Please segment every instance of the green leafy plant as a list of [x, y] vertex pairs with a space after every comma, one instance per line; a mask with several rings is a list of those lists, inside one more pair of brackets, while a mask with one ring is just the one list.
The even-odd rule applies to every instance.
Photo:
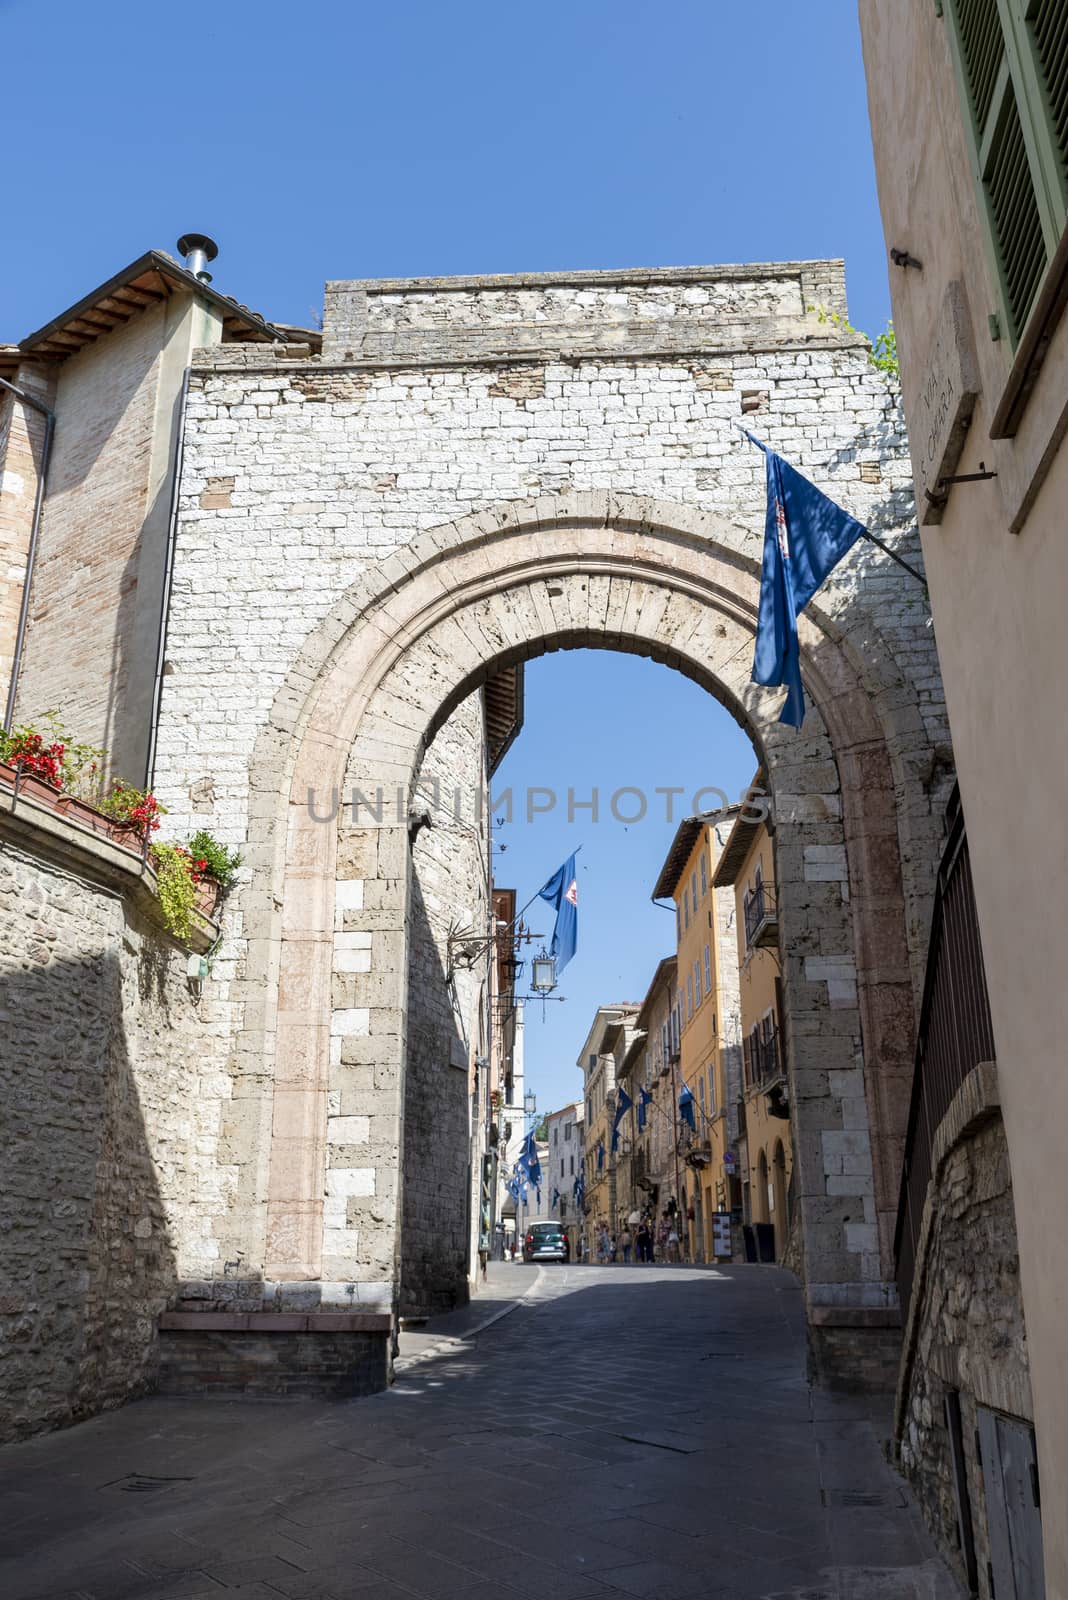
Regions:
[[152, 792], [139, 790], [117, 778], [109, 791], [95, 802], [99, 810], [114, 820], [129, 825], [143, 840], [147, 833], [158, 831], [161, 816], [165, 814], [166, 808], [162, 807]]
[[830, 323], [847, 333], [853, 334], [864, 340], [868, 346], [868, 359], [871, 365], [896, 381], [900, 380], [899, 363], [896, 342], [896, 333], [891, 320], [883, 332], [873, 337], [855, 328], [841, 314], [827, 311], [824, 306], [815, 308], [818, 321], [822, 324]]
[[241, 852], [230, 850], [206, 830], [199, 830], [189, 841], [188, 850], [197, 861], [203, 863], [200, 871], [216, 879], [222, 888], [227, 888], [232, 882], [235, 874], [242, 862]]
[[64, 745], [57, 741], [45, 743], [45, 737], [35, 728], [24, 724], [9, 731], [0, 729], [0, 760], [37, 776], [58, 788], [62, 784], [65, 753]]
[[43, 721], [47, 738], [63, 747], [62, 778], [61, 785], [64, 791], [96, 805], [103, 783], [107, 754], [106, 749], [75, 739], [55, 710], [46, 712]]
[[161, 842], [153, 846], [151, 859], [157, 875], [158, 895], [165, 922], [170, 932], [180, 939], [188, 939], [192, 927], [192, 914], [195, 906], [197, 877], [193, 858], [183, 846]]

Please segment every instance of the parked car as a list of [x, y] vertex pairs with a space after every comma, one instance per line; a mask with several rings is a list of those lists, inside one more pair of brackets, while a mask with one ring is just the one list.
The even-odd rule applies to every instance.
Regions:
[[570, 1258], [570, 1246], [567, 1232], [561, 1224], [556, 1222], [538, 1222], [530, 1225], [524, 1237], [523, 1246], [523, 1258], [525, 1262], [548, 1261], [568, 1262]]

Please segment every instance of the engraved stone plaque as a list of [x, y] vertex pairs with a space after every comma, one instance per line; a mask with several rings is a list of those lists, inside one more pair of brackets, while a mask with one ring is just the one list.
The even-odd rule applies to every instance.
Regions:
[[948, 284], [918, 399], [910, 417], [914, 462], [918, 470], [917, 503], [923, 525], [941, 523], [946, 497], [938, 488], [939, 479], [953, 473], [960, 458], [979, 390], [979, 377], [970, 317], [962, 285], [957, 279]]

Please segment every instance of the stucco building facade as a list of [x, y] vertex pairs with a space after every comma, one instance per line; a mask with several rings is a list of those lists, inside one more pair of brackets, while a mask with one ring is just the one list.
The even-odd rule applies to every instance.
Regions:
[[[1063, 3], [982, 5], [861, 0], [860, 11], [874, 148], [926, 568], [960, 785], [960, 805], [947, 820], [942, 924], [953, 929], [974, 896], [981, 949], [971, 963], [982, 1004], [959, 1036], [963, 1058], [951, 1105], [939, 1096], [932, 1127], [916, 1116], [909, 1146], [910, 1169], [930, 1178], [926, 1193], [904, 1197], [899, 1259], [914, 1284], [899, 1414], [901, 1451], [910, 1471], [942, 1489], [926, 1497], [945, 1543], [973, 1565], [980, 1594], [1041, 1594], [1043, 1543], [1046, 1596], [1068, 1597], [1068, 1396], [1063, 1379], [1068, 1280], [1064, 1270], [1062, 1129], [1068, 1116], [1063, 1040], [1068, 1026], [1063, 923], [1035, 915], [1056, 900], [1068, 867], [1061, 803], [1068, 777], [1068, 747], [1061, 735], [1066, 658], [1064, 506], [1068, 497], [1068, 321], [1063, 317], [1068, 279], [1068, 195], [1063, 87], [1068, 11]], [[920, 1054], [917, 1111], [935, 1091], [936, 1076]], [[926, 1275], [927, 1259], [954, 1263], [949, 1307], [939, 1269]], [[971, 1303], [966, 1320], [952, 1308]]]

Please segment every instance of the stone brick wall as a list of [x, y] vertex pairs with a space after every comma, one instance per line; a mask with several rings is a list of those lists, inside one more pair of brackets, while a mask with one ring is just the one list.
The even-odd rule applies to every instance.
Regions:
[[227, 1027], [208, 993], [198, 1000], [185, 980], [186, 953], [175, 948], [112, 874], [119, 852], [103, 842], [56, 857], [57, 839], [22, 830], [16, 840], [9, 816], [0, 813], [0, 1115], [0, 1440], [67, 1423], [144, 1391], [153, 1381], [156, 1317], [174, 1296], [177, 1279], [195, 1272], [222, 1272], [210, 1216], [228, 1190], [228, 1173], [217, 1157], [217, 1140], [229, 1083], [224, 1068]]
[[[46, 417], [8, 392], [0, 389], [0, 717], [6, 705], [22, 598], [39, 472], [42, 464]], [[24, 364], [14, 377], [19, 387], [45, 405], [52, 405], [55, 397], [52, 376]]]
[[945, 1407], [947, 1389], [959, 1392], [967, 1476], [982, 1594], [988, 1600], [987, 1565], [989, 1554], [982, 1469], [975, 1450], [978, 1404], [1033, 1421], [1026, 1332], [1020, 1283], [1015, 1213], [1005, 1129], [998, 1115], [968, 1130], [947, 1154], [930, 1193], [925, 1245], [917, 1285], [918, 1301], [910, 1317], [909, 1345], [898, 1397], [898, 1445], [902, 1470], [913, 1484], [927, 1520], [947, 1556], [958, 1565], [957, 1515]]
[[[114, 744], [132, 665], [124, 646], [130, 634], [138, 598], [136, 579], [138, 539], [146, 513], [164, 313], [159, 307], [136, 317], [102, 341], [71, 357], [60, 369], [55, 404], [58, 417], [41, 532], [19, 706], [20, 715], [31, 721], [50, 708], [62, 706], [65, 721], [84, 740], [101, 745]], [[141, 662], [133, 669], [152, 672], [154, 664]]]
[[466, 1299], [477, 1225], [470, 1199], [481, 1147], [478, 1114], [484, 1102], [485, 1072], [479, 1073], [479, 1096], [472, 1107], [472, 1063], [487, 1050], [485, 1005], [488, 959], [482, 954], [471, 967], [457, 966], [449, 984], [447, 943], [450, 929], [468, 928], [483, 942], [489, 934], [488, 861], [488, 815], [480, 800], [485, 790], [483, 696], [481, 690], [467, 699], [439, 731], [428, 749], [416, 792], [433, 804], [434, 825], [419, 832], [412, 850], [412, 894], [410, 903], [407, 1054], [404, 1097], [403, 1205], [401, 1235], [400, 1311], [405, 1316], [419, 1316], [447, 1310]]
[[[764, 523], [764, 461], [735, 428], [740, 417], [915, 561], [908, 462], [895, 395], [857, 342], [797, 307], [845, 307], [841, 268], [832, 262], [797, 266], [624, 275], [580, 286], [540, 321], [559, 284], [530, 280], [375, 286], [374, 294], [406, 297], [407, 310], [376, 310], [380, 353], [364, 343], [369, 286], [332, 285], [326, 339], [338, 362], [267, 352], [205, 352], [192, 373], [156, 779], [177, 828], [204, 824], [239, 846], [277, 809], [288, 772], [249, 777], [258, 740], [284, 753], [274, 720], [280, 704], [300, 704], [320, 667], [309, 654], [335, 625], [334, 650], [359, 621], [350, 592], [377, 562], [400, 589], [412, 543], [464, 519], [551, 495], [562, 508], [618, 496], [668, 508], [666, 528], [713, 518], [727, 555], [747, 574], [759, 563]], [[846, 1279], [885, 1298], [885, 1237], [877, 1240], [869, 1131], [843, 1125], [840, 1080], [862, 1069], [857, 966], [849, 924], [858, 900], [843, 841], [843, 813], [871, 777], [852, 769], [845, 801], [830, 742], [818, 733], [775, 762], [775, 804], [783, 825], [780, 869], [799, 911], [789, 973], [809, 1124], [800, 1154], [818, 1201], [824, 1294]], [[331, 1182], [321, 1275], [332, 1292], [384, 1292], [395, 1235], [385, 1219], [396, 1188], [397, 1133], [385, 1131], [399, 1086], [396, 1031], [413, 1023], [388, 1010], [405, 934], [390, 897], [407, 868], [404, 829], [359, 839], [342, 828], [338, 845], [334, 980], [335, 1054], [330, 1070], [365, 1068], [328, 1116], [372, 1118], [367, 1143]], [[946, 726], [934, 645], [920, 587], [876, 550], [862, 544], [836, 572], [819, 597], [831, 630], [840, 625], [842, 658], [859, 664], [886, 737], [891, 767], [885, 810], [895, 849], [869, 861], [871, 881], [901, 860], [909, 944], [891, 980], [920, 990], [927, 929]], [[444, 695], [470, 684], [517, 624], [488, 611], [453, 647], [429, 641], [408, 682], [401, 668], [362, 739], [362, 759], [393, 775], [413, 728], [429, 726], [436, 672]], [[288, 845], [255, 845], [249, 860], [257, 881], [231, 921], [235, 1003], [254, 1019], [269, 1016], [270, 993], [244, 981], [278, 914], [295, 922], [302, 942], [291, 988], [306, 1011], [312, 891], [305, 876], [300, 909], [281, 893], [282, 854], [307, 873], [293, 813]], [[220, 1194], [215, 1226], [225, 1260], [262, 1251], [263, 1141], [271, 1124], [267, 1030], [237, 1047], [244, 1124], [228, 1147], [238, 1171], [235, 1203]], [[623, 635], [607, 578], [547, 606], [527, 596], [521, 630], [535, 645], [559, 608], [589, 615], [596, 586], [609, 640]], [[320, 1195], [293, 1188], [276, 1237], [306, 1229]], [[872, 1058], [872, 1084], [903, 1077], [903, 1049], [892, 1063]], [[744, 678], [745, 639], [728, 651], [720, 676]], [[679, 636], [701, 628], [697, 601], [679, 601]], [[652, 587], [634, 604], [658, 615], [665, 604]], [[872, 1025], [903, 1003], [884, 989]], [[856, 1180], [829, 1201], [826, 1176]], [[697, 313], [730, 300], [738, 319]], [[766, 741], [776, 736], [753, 706], [751, 721]], [[448, 676], [462, 658], [468, 680]], [[371, 949], [371, 970], [352, 968]], [[310, 1241], [289, 1256], [307, 1262]], [[862, 953], [878, 964], [878, 940]]]

